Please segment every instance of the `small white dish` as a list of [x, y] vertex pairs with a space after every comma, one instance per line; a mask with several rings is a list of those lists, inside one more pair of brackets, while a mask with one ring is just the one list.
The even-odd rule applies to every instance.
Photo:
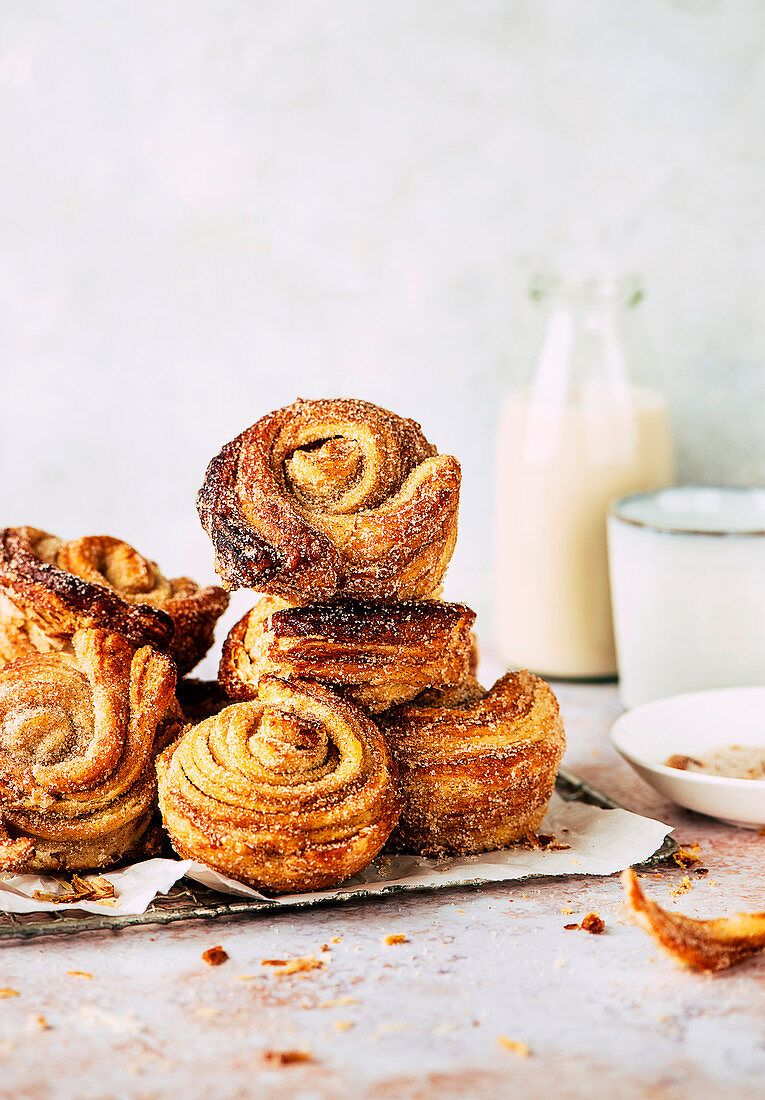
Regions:
[[740, 827], [756, 828], [765, 826], [765, 781], [724, 777], [666, 767], [664, 763], [672, 754], [700, 757], [733, 744], [747, 746], [765, 747], [765, 687], [736, 687], [686, 693], [650, 702], [625, 713], [612, 725], [611, 736], [615, 748], [642, 778], [657, 791], [682, 806]]

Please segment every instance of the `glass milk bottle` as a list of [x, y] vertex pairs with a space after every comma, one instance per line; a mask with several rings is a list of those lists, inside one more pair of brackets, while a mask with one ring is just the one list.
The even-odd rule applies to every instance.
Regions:
[[506, 393], [501, 412], [497, 447], [496, 562], [497, 649], [510, 667], [524, 667], [554, 678], [590, 679], [611, 678], [616, 672], [607, 562], [606, 517], [610, 501], [631, 491], [666, 485], [674, 480], [673, 455], [666, 401], [655, 383], [635, 326], [634, 313], [643, 295], [636, 279], [567, 282], [551, 277], [539, 277], [532, 282], [531, 297], [544, 312], [542, 342], [526, 385]]

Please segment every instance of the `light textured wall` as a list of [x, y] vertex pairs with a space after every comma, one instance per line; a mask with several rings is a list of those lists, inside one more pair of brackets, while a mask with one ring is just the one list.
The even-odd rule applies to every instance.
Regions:
[[765, 6], [758, 0], [344, 0], [0, 0], [0, 301], [1, 521], [32, 522], [61, 533], [108, 532], [128, 537], [168, 569], [211, 578], [211, 554], [192, 505], [206, 462], [222, 443], [264, 412], [297, 396], [355, 394], [421, 419], [429, 438], [464, 461], [462, 530], [448, 591], [486, 612], [490, 604], [491, 443], [499, 394], [526, 359], [528, 274], [540, 262], [581, 266], [606, 260], [619, 270], [641, 272], [648, 290], [644, 316], [672, 401], [684, 477], [760, 481], [765, 475], [765, 249]]

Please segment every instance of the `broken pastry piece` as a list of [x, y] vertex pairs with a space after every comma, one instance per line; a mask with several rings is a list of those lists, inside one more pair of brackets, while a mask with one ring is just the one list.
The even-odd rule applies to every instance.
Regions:
[[437, 600], [407, 601], [391, 604], [346, 599], [331, 603], [316, 603], [299, 606], [272, 596], [261, 600], [231, 631], [224, 645], [218, 678], [227, 694], [234, 699], [254, 698], [260, 676], [273, 675], [286, 679], [307, 678], [329, 683], [358, 703], [376, 712], [412, 698], [433, 685], [455, 685], [463, 681], [474, 668], [475, 645], [471, 630], [476, 615], [466, 606]]
[[539, 828], [549, 803], [566, 740], [556, 698], [546, 682], [528, 672], [506, 673], [487, 693], [472, 677], [457, 687], [425, 692], [412, 703], [393, 708], [379, 719], [397, 766], [405, 804], [391, 843], [396, 849], [435, 857], [450, 854], [465, 855], [502, 848]]
[[160, 808], [165, 826], [179, 855], [202, 862], [217, 871], [255, 887], [280, 893], [321, 889], [336, 885], [368, 865], [381, 850], [399, 817], [400, 801], [389, 753], [382, 735], [366, 714], [319, 683], [262, 677], [256, 700], [234, 704], [186, 731], [158, 760]]
[[299, 401], [265, 416], [225, 446], [211, 462], [197, 500], [201, 522], [214, 544], [217, 572], [228, 590], [244, 587], [301, 601], [334, 599], [343, 596], [385, 600], [426, 598], [439, 587], [451, 557], [457, 536], [460, 468], [455, 457], [438, 454], [416, 423], [363, 400], [326, 400]]
[[0, 638], [0, 659], [12, 660], [26, 652], [68, 649], [72, 634], [78, 629], [96, 627], [120, 633], [135, 647], [148, 645], [173, 657], [181, 676], [194, 667], [211, 646], [216, 622], [228, 605], [228, 595], [218, 586], [201, 587], [187, 577], [167, 579], [156, 565], [124, 541], [108, 536], [84, 537], [68, 542], [32, 527], [15, 527], [0, 531]]
[[176, 675], [172, 659], [145, 646], [136, 652], [122, 636], [90, 628], [73, 634], [73, 653], [33, 654], [0, 669], [0, 871], [101, 870], [129, 857], [144, 853], [152, 845], [157, 824], [155, 757], [180, 730], [182, 722], [174, 695]]
[[726, 969], [743, 961], [765, 947], [765, 913], [741, 913], [731, 918], [701, 920], [666, 911], [644, 895], [633, 868], [627, 868], [621, 876], [627, 903], [637, 924], [647, 932], [681, 965], [707, 972]]

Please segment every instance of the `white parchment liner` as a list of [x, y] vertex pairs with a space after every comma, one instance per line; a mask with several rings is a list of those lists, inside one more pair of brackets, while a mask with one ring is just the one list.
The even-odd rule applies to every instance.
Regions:
[[0, 874], [0, 909], [9, 912], [61, 911], [68, 908], [100, 914], [142, 914], [157, 894], [166, 892], [184, 875], [224, 894], [281, 904], [335, 898], [361, 890], [367, 894], [380, 893], [392, 885], [441, 888], [480, 881], [511, 881], [534, 876], [609, 875], [646, 860], [657, 851], [673, 827], [622, 809], [605, 810], [579, 802], [567, 802], [555, 793], [539, 833], [554, 835], [559, 843], [571, 846], [564, 850], [535, 850], [519, 847], [474, 856], [436, 860], [407, 855], [381, 856], [367, 869], [333, 890], [270, 897], [194, 862], [169, 859], [152, 859], [101, 875], [115, 885], [114, 905], [83, 901], [72, 904], [58, 904], [35, 900], [33, 892], [64, 893], [65, 887], [49, 876]]

